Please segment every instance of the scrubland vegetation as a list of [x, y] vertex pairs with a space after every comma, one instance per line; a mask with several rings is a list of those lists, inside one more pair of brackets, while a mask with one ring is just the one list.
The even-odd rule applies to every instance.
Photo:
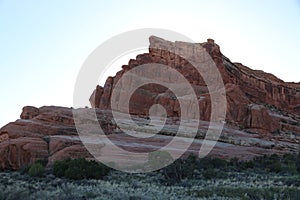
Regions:
[[[87, 161], [83, 159], [66, 160], [56, 162], [51, 169], [45, 168], [47, 163], [44, 161], [38, 161], [30, 166], [25, 166], [18, 172], [0, 172], [0, 199], [131, 199], [240, 199], [300, 199], [300, 154], [281, 156], [275, 155], [258, 157], [250, 161], [240, 161], [237, 159], [232, 159], [228, 161], [217, 158], [212, 158], [208, 157], [201, 159], [191, 156], [185, 159], [178, 159], [171, 165], [158, 171], [145, 174], [130, 174], [117, 171], [111, 169], [102, 164], [92, 161]], [[150, 155], [149, 159], [154, 156]]]

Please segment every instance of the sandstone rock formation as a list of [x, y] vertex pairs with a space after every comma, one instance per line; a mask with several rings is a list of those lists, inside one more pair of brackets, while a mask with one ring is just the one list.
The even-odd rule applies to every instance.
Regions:
[[[0, 169], [17, 169], [26, 164], [35, 162], [37, 160], [47, 160], [62, 159], [68, 157], [89, 157], [89, 154], [78, 138], [76, 129], [74, 125], [71, 108], [53, 107], [43, 107], [39, 108], [31, 107], [24, 107], [20, 119], [15, 122], [10, 123], [0, 129], [0, 134], [1, 136], [5, 135], [5, 140], [0, 141]], [[76, 147], [74, 151], [69, 151], [68, 148]]]
[[[249, 130], [253, 129], [261, 133], [288, 133], [299, 134], [300, 114], [300, 83], [286, 83], [272, 75], [258, 70], [253, 70], [239, 63], [233, 63], [221, 53], [220, 48], [212, 39], [208, 39], [207, 42], [199, 44], [207, 51], [212, 58], [221, 73], [225, 86], [228, 105], [227, 111], [226, 122], [235, 126], [242, 127]], [[98, 85], [89, 99], [93, 108], [110, 109], [111, 95], [117, 83], [126, 72], [137, 66], [149, 63], [158, 63], [167, 65], [181, 73], [192, 85], [198, 96], [201, 120], [209, 121], [211, 112], [210, 96], [205, 83], [203, 79], [191, 64], [170, 50], [169, 52], [158, 47], [164, 47], [164, 49], [172, 49], [173, 46], [187, 52], [193, 52], [193, 50], [183, 43], [173, 43], [151, 35], [150, 42], [149, 53], [138, 55], [135, 59], [131, 59], [127, 65], [123, 65], [121, 70], [113, 77], [109, 77], [106, 81], [104, 88]], [[147, 116], [150, 107], [154, 104], [160, 104], [166, 108], [169, 117], [178, 117], [180, 113], [178, 101], [173, 93], [166, 88], [150, 84], [139, 88], [132, 96], [130, 103], [130, 114], [137, 115]], [[123, 83], [125, 90], [133, 85], [135, 81], [133, 77], [132, 82]], [[123, 102], [118, 102], [119, 111], [123, 111], [122, 106]], [[155, 71], [150, 69], [143, 72], [155, 74]], [[120, 91], [120, 93], [125, 95], [127, 91]], [[160, 75], [163, 77], [169, 77]]]
[[[0, 136], [5, 139], [0, 141], [0, 169], [4, 169], [16, 170], [25, 165], [40, 160], [47, 160], [50, 167], [56, 160], [83, 157], [89, 159], [95, 159], [86, 149], [82, 143], [77, 133], [72, 116], [72, 109], [68, 108], [50, 106], [33, 109], [33, 111], [38, 110], [40, 114], [30, 119], [20, 119], [7, 125], [0, 129]], [[238, 129], [229, 125], [225, 125], [219, 141], [210, 154], [212, 156], [216, 156], [228, 159], [235, 157], [242, 159], [250, 159], [259, 155], [276, 153], [281, 154], [297, 152], [299, 148], [299, 135], [286, 134], [280, 135], [279, 133], [271, 135], [263, 135], [259, 133], [250, 132], [246, 130]], [[157, 150], [170, 142], [178, 125], [176, 118], [170, 118], [171, 122], [164, 127], [164, 134], [150, 139], [135, 139], [123, 133], [120, 133], [118, 129], [111, 121], [111, 113], [97, 109], [96, 112], [102, 129], [109, 133], [108, 138], [116, 145], [131, 152], [148, 152]], [[142, 133], [147, 134], [152, 132], [156, 133], [155, 128], [148, 127], [147, 129], [143, 126], [149, 122], [147, 118], [143, 118], [138, 116], [134, 116], [134, 123], [124, 118], [123, 123], [123, 130], [130, 130], [134, 129], [138, 130]], [[187, 154], [192, 153], [197, 154], [202, 145], [202, 137], [205, 133], [210, 123], [202, 120], [199, 126], [199, 134], [188, 150]], [[193, 129], [188, 121], [181, 122], [184, 131], [177, 134], [187, 135]], [[123, 155], [118, 152], [111, 151], [109, 155], [111, 160], [122, 160]], [[26, 107], [23, 110], [29, 111]], [[108, 143], [104, 145], [112, 145]]]
[[[248, 159], [258, 155], [276, 153], [281, 154], [299, 151], [300, 131], [300, 83], [286, 83], [272, 75], [261, 71], [251, 69], [239, 63], [233, 63], [221, 53], [220, 48], [211, 38], [208, 41], [200, 44], [212, 57], [222, 76], [226, 90], [227, 108], [226, 123], [219, 141], [212, 151], [210, 155], [226, 158], [237, 157], [241, 159]], [[211, 98], [203, 78], [198, 74], [193, 65], [174, 53], [155, 48], [160, 45], [169, 47], [176, 44], [151, 36], [149, 53], [142, 54], [129, 61], [128, 65], [123, 65], [121, 70], [113, 77], [109, 77], [103, 87], [97, 86], [90, 98], [91, 105], [95, 109], [100, 125], [113, 143], [127, 150], [141, 152], [146, 151], [152, 151], [168, 143], [178, 125], [178, 118], [182, 112], [178, 100], [174, 93], [167, 88], [156, 84], [145, 85], [136, 90], [130, 99], [129, 110], [135, 122], [123, 120], [123, 128], [128, 129], [141, 125], [138, 130], [144, 133], [152, 132], [151, 127], [146, 130], [143, 125], [149, 122], [148, 116], [150, 107], [154, 104], [159, 104], [166, 108], [169, 119], [164, 128], [164, 134], [150, 140], [141, 139], [137, 142], [121, 131], [114, 122], [110, 108], [111, 96], [115, 86], [125, 73], [137, 66], [149, 63], [158, 63], [167, 65], [181, 73], [189, 82], [195, 91], [199, 104], [201, 121], [198, 130], [197, 139], [186, 153], [197, 153], [201, 146], [202, 140], [208, 128], [211, 111]], [[94, 159], [83, 145], [78, 135], [74, 122], [72, 109], [68, 108], [51, 106], [38, 108], [27, 106], [24, 107], [19, 120], [10, 123], [0, 129], [0, 169], [18, 169], [26, 164], [35, 162], [37, 160], [47, 160], [49, 166], [55, 161], [70, 157], [73, 158], [82, 157]], [[183, 121], [184, 130], [183, 135], [188, 133], [191, 128], [188, 121]], [[134, 80], [122, 83], [125, 89], [122, 93], [126, 95], [126, 87], [130, 88]], [[187, 52], [191, 51], [184, 43], [178, 42], [178, 47]], [[122, 159], [122, 155], [110, 151], [112, 159]], [[117, 109], [124, 111], [123, 102], [118, 102]], [[154, 75], [158, 72], [149, 70], [145, 72]], [[165, 73], [161, 78], [168, 79], [170, 75]]]

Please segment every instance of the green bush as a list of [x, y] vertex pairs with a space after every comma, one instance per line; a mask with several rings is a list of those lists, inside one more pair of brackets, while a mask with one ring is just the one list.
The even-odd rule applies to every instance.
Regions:
[[211, 168], [209, 168], [205, 170], [202, 172], [203, 177], [206, 179], [211, 179], [215, 178], [215, 174], [216, 174], [215, 170]]
[[39, 163], [35, 163], [32, 165], [31, 166], [28, 171], [28, 174], [33, 177], [42, 177], [44, 174], [45, 169], [44, 166]]
[[213, 167], [218, 169], [222, 169], [227, 167], [228, 163], [226, 160], [218, 158], [212, 158], [211, 162], [212, 162]]
[[[243, 199], [247, 200], [270, 199], [299, 199], [300, 195], [300, 191], [296, 189], [292, 188], [238, 188], [232, 187], [234, 188], [226, 187], [218, 187], [216, 188], [207, 188], [200, 190], [196, 190], [192, 191], [196, 196], [201, 198], [205, 197], [208, 198], [212, 196], [219, 197], [228, 197], [224, 199]], [[223, 199], [224, 198], [217, 198], [219, 199]]]
[[207, 169], [202, 172], [202, 176], [206, 179], [217, 179], [224, 178], [226, 177], [225, 173], [220, 170], [211, 168], [209, 168]]
[[46, 159], [40, 159], [34, 162], [36, 163], [40, 163], [42, 166], [46, 167], [48, 163], [48, 160]]
[[300, 151], [299, 151], [296, 159], [296, 164], [297, 170], [300, 174]]
[[255, 163], [255, 167], [257, 168], [266, 170], [266, 171], [278, 173], [282, 171], [283, 169], [284, 163], [286, 162], [284, 157], [281, 157], [276, 154], [273, 154], [269, 156], [266, 155], [254, 158]]
[[[218, 158], [206, 157], [201, 159], [191, 156], [186, 159], [179, 159], [170, 165], [164, 168], [160, 171], [163, 175], [167, 183], [177, 183], [181, 182], [184, 178], [190, 178], [201, 174], [205, 179], [225, 178], [229, 176], [231, 172], [244, 172], [248, 170], [253, 171], [260, 173], [270, 172], [275, 173], [281, 173], [295, 175], [300, 172], [300, 154], [288, 154], [281, 156], [275, 154], [271, 155], [267, 155], [255, 157], [253, 160], [242, 161], [237, 158], [233, 158], [229, 161]], [[162, 156], [161, 153], [152, 154], [148, 159], [154, 162], [163, 162], [163, 158], [168, 156], [166, 155]], [[194, 174], [195, 169], [197, 173]]]
[[245, 160], [244, 165], [246, 169], [253, 168], [254, 168], [255, 164], [252, 160], [248, 160], [250, 161], [246, 161]]
[[150, 167], [155, 168], [159, 168], [167, 165], [173, 162], [173, 158], [170, 154], [169, 152], [165, 151], [153, 151], [155, 152], [150, 152], [148, 155], [148, 163]]
[[293, 174], [297, 174], [298, 170], [297, 172], [297, 167], [295, 162], [290, 162], [286, 164], [282, 169], [283, 171], [287, 173], [295, 175]]
[[234, 157], [235, 158], [231, 158], [229, 164], [229, 165], [234, 167], [237, 168], [240, 166], [240, 162], [239, 162], [238, 158]]
[[82, 158], [77, 158], [79, 159], [72, 159], [74, 160], [69, 159], [62, 161], [57, 161], [54, 163], [53, 170], [53, 174], [58, 177], [65, 177], [69, 179], [79, 180], [80, 179], [100, 179], [107, 175], [111, 169], [100, 163], [98, 163], [94, 161], [88, 161]]
[[272, 172], [278, 173], [282, 171], [282, 166], [280, 161], [274, 161], [274, 162], [270, 164], [267, 166], [269, 171]]
[[69, 164], [71, 160], [72, 159], [65, 159], [67, 160], [59, 161], [55, 161], [54, 165], [53, 166], [53, 174], [58, 177], [64, 177], [65, 175], [65, 171], [69, 168]]
[[205, 169], [203, 170], [210, 168], [221, 169], [225, 169], [229, 166], [229, 162], [223, 159], [218, 158], [206, 157], [201, 159], [200, 159], [198, 163], [198, 165], [197, 163], [199, 169]]
[[84, 169], [82, 169], [78, 167], [71, 166], [64, 172], [64, 176], [69, 179], [80, 180], [80, 179], [84, 179], [84, 173], [85, 175]]
[[191, 155], [188, 158], [184, 159], [179, 159], [170, 165], [162, 169], [163, 174], [166, 180], [170, 183], [176, 183], [180, 182], [184, 179], [187, 178], [191, 178], [194, 174], [194, 172], [196, 168], [197, 159], [195, 156]]

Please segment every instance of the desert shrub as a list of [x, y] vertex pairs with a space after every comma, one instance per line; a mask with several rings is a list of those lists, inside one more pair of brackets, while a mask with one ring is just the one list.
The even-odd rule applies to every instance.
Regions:
[[[288, 154], [283, 156], [279, 156], [275, 154], [271, 155], [267, 155], [256, 157], [252, 160], [241, 161], [237, 158], [233, 158], [229, 161], [218, 158], [206, 157], [201, 159], [191, 156], [186, 159], [179, 159], [170, 165], [159, 171], [162, 173], [167, 183], [176, 183], [180, 182], [184, 179], [189, 178], [200, 175], [206, 179], [214, 179], [225, 178], [231, 174], [226, 172], [242, 172], [246, 171], [250, 169], [256, 173], [263, 173], [267, 172], [278, 173], [291, 174], [293, 175], [298, 173], [297, 170], [299, 170], [300, 156], [293, 154]], [[157, 159], [157, 157], [162, 158], [167, 157], [167, 155], [162, 156], [162, 152], [161, 154], [153, 154], [152, 157], [150, 156], [149, 160], [153, 160], [153, 163], [158, 162], [163, 162], [163, 159]], [[197, 173], [194, 174], [195, 169]]]
[[225, 178], [226, 176], [226, 174], [222, 171], [217, 169], [209, 168], [207, 169], [202, 171], [202, 176], [206, 179], [216, 179]]
[[269, 156], [266, 155], [257, 157], [254, 158], [255, 166], [256, 168], [263, 169], [270, 172], [274, 172], [277, 173], [282, 171], [282, 158], [276, 154], [273, 154]]
[[89, 161], [89, 163], [87, 171], [87, 178], [91, 178], [100, 179], [102, 178], [109, 173], [111, 169], [103, 164], [100, 164], [95, 161]]
[[239, 161], [238, 158], [234, 158], [230, 159], [230, 160], [228, 164], [230, 170], [231, 168], [231, 171], [241, 171], [246, 170], [252, 168], [256, 167], [255, 166], [255, 164], [253, 160]]
[[48, 162], [48, 160], [46, 159], [40, 159], [34, 162], [37, 163], [38, 163], [45, 167], [47, 166]]
[[274, 172], [277, 173], [282, 171], [282, 166], [280, 161], [275, 161], [275, 162], [270, 164], [267, 166], [270, 172]]
[[205, 158], [200, 159], [198, 163], [198, 167], [199, 169], [203, 169], [205, 170], [211, 168], [220, 169], [224, 169], [228, 166], [228, 162], [225, 160], [218, 158], [205, 157]]
[[54, 165], [53, 166], [53, 174], [58, 177], [64, 177], [65, 175], [65, 171], [69, 168], [69, 164], [71, 160], [72, 159], [68, 159], [60, 161], [55, 161]]
[[229, 165], [237, 168], [239, 167], [240, 163], [238, 159], [239, 158], [233, 157], [235, 158], [231, 158], [229, 162]]
[[282, 166], [282, 170], [281, 171], [285, 172], [283, 173], [293, 174], [297, 174], [297, 155], [291, 154], [287, 154], [283, 156], [281, 162]]
[[191, 155], [188, 158], [184, 159], [179, 159], [170, 165], [166, 167], [161, 170], [167, 183], [178, 183], [182, 181], [183, 179], [190, 178], [192, 177], [196, 168], [196, 164], [197, 160], [195, 156]]
[[300, 152], [299, 150], [296, 160], [296, 167], [298, 172], [300, 173]]
[[0, 200], [14, 200], [25, 199], [29, 199], [30, 193], [30, 191], [24, 187], [20, 187], [16, 185], [8, 187], [2, 188], [1, 187], [0, 196]]
[[202, 172], [202, 176], [206, 179], [211, 179], [215, 178], [216, 171], [214, 170], [216, 169], [209, 168], [207, 169]]
[[[257, 200], [260, 199], [292, 199], [299, 199], [299, 194], [300, 194], [299, 190], [295, 189], [287, 188], [236, 188], [220, 187], [218, 188], [210, 188], [201, 190], [193, 191], [197, 197], [209, 197], [213, 196], [218, 197], [226, 197], [230, 199], [237, 199], [235, 198], [242, 199]], [[217, 198], [220, 199], [224, 199], [222, 198]]]
[[79, 159], [72, 159], [74, 160], [69, 159], [62, 161], [57, 161], [54, 163], [53, 170], [53, 174], [56, 176], [61, 177], [65, 177], [69, 179], [79, 180], [80, 179], [100, 179], [107, 175], [111, 169], [106, 166], [100, 163], [98, 163], [94, 161], [88, 161], [82, 158], [77, 158]]
[[235, 159], [231, 164], [231, 165], [235, 171], [242, 171], [253, 168], [255, 167], [255, 163], [251, 160], [247, 161], [237, 161], [239, 160], [235, 161]]
[[296, 174], [298, 173], [296, 163], [294, 162], [290, 162], [288, 163], [282, 167], [282, 171], [283, 171], [289, 174]]
[[295, 162], [297, 158], [297, 155], [290, 154], [286, 154], [282, 156], [282, 162], [284, 163], [288, 163]]
[[255, 163], [251, 160], [246, 161], [240, 162], [240, 166], [239, 164], [240, 168], [247, 170], [245, 169], [251, 169], [255, 167]]
[[226, 160], [218, 158], [212, 158], [211, 162], [212, 162], [213, 167], [216, 168], [220, 169], [225, 168], [227, 167], [228, 163]]
[[26, 164], [21, 167], [19, 169], [20, 174], [23, 174], [21, 175], [26, 174], [27, 174], [31, 166], [30, 164]]
[[31, 166], [28, 171], [28, 174], [33, 177], [42, 177], [44, 174], [45, 169], [44, 166], [39, 163], [35, 163], [32, 165]]
[[293, 177], [289, 176], [283, 176], [285, 177], [281, 177], [280, 180], [284, 185], [290, 186], [294, 186], [299, 188], [300, 186], [300, 177], [298, 176], [291, 176]]
[[170, 164], [173, 160], [173, 159], [169, 152], [165, 151], [153, 151], [155, 152], [150, 152], [148, 155], [148, 165], [153, 168], [160, 167]]

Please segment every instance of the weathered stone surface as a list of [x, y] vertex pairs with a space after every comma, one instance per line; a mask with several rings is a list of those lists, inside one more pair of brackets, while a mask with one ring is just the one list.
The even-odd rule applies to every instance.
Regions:
[[103, 94], [103, 88], [99, 86], [97, 86], [90, 98], [90, 102], [92, 103], [92, 107], [96, 108], [100, 107], [100, 101]]
[[47, 144], [42, 138], [28, 137], [19, 137], [21, 138], [11, 139], [0, 143], [0, 160], [1, 168], [4, 169], [13, 169], [15, 170], [28, 163], [32, 163], [36, 161], [37, 160], [43, 159], [47, 159], [48, 153]]
[[2, 132], [0, 136], [0, 142], [3, 142], [8, 140], [9, 138], [8, 134], [6, 132]]
[[29, 106], [25, 106], [27, 107], [24, 107], [22, 112], [20, 116], [21, 119], [31, 119], [35, 117], [39, 114], [39, 109], [35, 107]]
[[[60, 135], [64, 137], [71, 136], [76, 136], [77, 132], [74, 124], [72, 112], [71, 108], [55, 107], [46, 107], [36, 108], [28, 106], [23, 108], [21, 116], [22, 119], [12, 122], [0, 129], [0, 163], [2, 169], [17, 169], [26, 164], [35, 162], [37, 160], [47, 160], [50, 156], [54, 156], [58, 152], [60, 152], [60, 156], [55, 157], [63, 157], [63, 149], [73, 146], [78, 144], [82, 146], [80, 140], [70, 138], [67, 140], [58, 140], [53, 136], [58, 136]], [[86, 154], [83, 150], [81, 156], [85, 158]], [[64, 145], [58, 145], [62, 143]]]
[[[273, 132], [276, 130], [280, 129], [280, 124], [278, 118], [272, 117], [270, 116], [268, 111], [267, 108], [261, 105], [252, 105], [250, 104], [248, 108], [248, 117], [246, 120], [246, 127], [250, 127], [250, 128], [267, 130], [271, 132]], [[268, 123], [265, 122], [267, 121]]]
[[[86, 158], [93, 158], [83, 145], [78, 135], [74, 122], [72, 110], [71, 108], [48, 106], [37, 108], [27, 106], [23, 108], [22, 116], [25, 111], [27, 116], [35, 116], [33, 117], [27, 117], [8, 124], [0, 129], [0, 169], [11, 169], [16, 170], [26, 164], [35, 162], [37, 160], [48, 160], [48, 165], [52, 165], [56, 160], [60, 160], [71, 157], [72, 158], [77, 158], [81, 157]], [[111, 116], [106, 112], [100, 110], [96, 112], [102, 128], [108, 134], [112, 133], [117, 127], [111, 123]], [[37, 115], [31, 113], [37, 113], [36, 110], [39, 110]]]
[[[7, 125], [0, 130], [0, 135], [5, 139], [0, 142], [0, 165], [1, 169], [11, 169], [16, 170], [26, 164], [34, 162], [39, 159], [48, 160], [49, 167], [57, 160], [82, 157], [90, 159], [94, 159], [83, 145], [76, 131], [72, 116], [72, 110], [68, 108], [56, 107], [41, 107], [39, 115], [32, 119], [24, 120], [18, 120]], [[297, 152], [299, 147], [300, 131], [298, 121], [292, 121], [290, 117], [285, 117], [284, 122], [270, 124], [270, 129], [274, 125], [280, 125], [282, 130], [294, 130], [293, 134], [276, 130], [274, 134], [267, 133], [263, 134], [256, 130], [261, 130], [262, 121], [269, 111], [264, 106], [254, 105], [246, 108], [251, 118], [245, 118], [246, 123], [256, 128], [254, 129], [244, 129], [248, 127], [238, 130], [236, 125], [226, 124], [218, 143], [209, 155], [227, 158], [238, 157], [242, 159], [249, 159], [255, 156], [275, 153], [282, 154], [292, 152]], [[101, 127], [105, 132], [110, 134], [109, 137], [113, 143], [127, 150], [135, 152], [147, 152], [159, 149], [169, 143], [172, 137], [166, 135], [173, 135], [178, 125], [178, 117], [169, 118], [168, 122], [164, 127], [164, 134], [151, 139], [141, 139], [137, 140], [125, 134], [111, 122], [112, 117], [109, 112], [97, 109], [96, 111]], [[147, 118], [136, 116], [132, 116], [134, 121], [124, 118], [122, 121], [122, 130], [137, 130], [142, 134], [153, 134], [158, 132], [155, 127], [143, 127], [150, 122]], [[202, 144], [202, 140], [209, 126], [209, 122], [205, 121], [200, 121], [197, 138], [186, 153], [198, 153]], [[178, 132], [178, 135], [189, 137], [189, 132], [193, 131], [196, 127], [192, 127], [189, 120], [180, 122], [183, 132]], [[117, 152], [111, 151], [109, 158], [122, 160], [122, 156]], [[274, 117], [280, 120], [280, 116], [273, 113]], [[158, 118], [153, 118], [150, 120], [158, 120]], [[122, 113], [118, 116], [122, 117]], [[176, 149], [172, 150], [176, 153]]]
[[[282, 119], [288, 116], [299, 123], [300, 107], [300, 83], [286, 83], [271, 74], [257, 70], [253, 70], [239, 63], [233, 63], [221, 53], [220, 48], [211, 38], [207, 42], [199, 44], [207, 51], [214, 61], [222, 76], [225, 86], [228, 105], [227, 110], [226, 122], [230, 124], [234, 124], [239, 127], [245, 127], [249, 129], [254, 129], [262, 133], [278, 131], [291, 131], [295, 128], [282, 123]], [[123, 66], [121, 71], [118, 72], [115, 77], [109, 77], [106, 82], [103, 88], [98, 85], [90, 99], [92, 107], [103, 109], [110, 109], [110, 101], [111, 95], [117, 83], [122, 85], [122, 91], [119, 91], [120, 95], [128, 95], [128, 89], [132, 87], [135, 83], [134, 77], [128, 82], [118, 82], [127, 71], [137, 66], [150, 63], [157, 63], [167, 65], [178, 71], [188, 80], [195, 90], [199, 100], [200, 115], [200, 119], [209, 121], [211, 112], [211, 105], [210, 96], [203, 78], [199, 75], [193, 66], [184, 59], [174, 53], [175, 48], [179, 49], [188, 53], [193, 52], [187, 43], [179, 42], [174, 43], [152, 36], [149, 40], [150, 42], [149, 53], [138, 55], [135, 59], [131, 59], [128, 64]], [[180, 114], [180, 107], [178, 101], [172, 92], [166, 88], [160, 89], [156, 86], [147, 85], [137, 89], [130, 99], [130, 106], [129, 110], [131, 114], [147, 116], [150, 107], [154, 104], [161, 104], [167, 111], [169, 117], [178, 117]], [[139, 78], [146, 74], [155, 76], [157, 72], [150, 69], [142, 71]], [[118, 111], [125, 112], [124, 104], [120, 100], [117, 107]], [[170, 78], [168, 74], [158, 74], [166, 82]]]
[[[220, 47], [211, 39], [204, 43], [200, 44], [212, 57], [222, 76], [225, 86], [227, 101], [227, 112], [225, 125], [219, 141], [210, 154], [224, 158], [237, 157], [241, 159], [248, 159], [259, 155], [276, 153], [281, 154], [299, 151], [300, 131], [300, 83], [286, 83], [272, 75], [261, 71], [251, 69], [239, 63], [233, 63], [221, 53]], [[137, 89], [130, 98], [129, 110], [135, 123], [124, 118], [121, 130], [130, 130], [135, 129], [144, 134], [155, 133], [153, 127], [146, 128], [138, 125], [149, 124], [149, 110], [153, 104], [161, 104], [166, 110], [169, 118], [164, 128], [164, 134], [150, 140], [137, 140], [123, 133], [113, 120], [110, 103], [112, 92], [117, 84], [121, 84], [120, 95], [129, 95], [126, 88], [130, 88], [136, 80], [134, 76], [128, 81], [120, 81], [123, 75], [131, 69], [139, 65], [150, 63], [157, 63], [167, 65], [181, 73], [194, 89], [198, 99], [200, 111], [200, 126], [196, 127], [198, 131], [197, 138], [186, 153], [198, 153], [209, 125], [211, 110], [211, 98], [204, 80], [193, 66], [181, 57], [172, 53], [173, 43], [154, 37], [150, 37], [150, 44], [149, 53], [142, 54], [131, 60], [113, 77], [109, 77], [103, 87], [97, 86], [90, 98], [91, 106], [96, 108], [96, 113], [101, 127], [109, 137], [112, 142], [125, 149], [137, 152], [149, 152], [164, 146], [172, 139], [169, 135], [173, 135], [179, 124], [178, 118], [183, 112], [188, 113], [191, 119], [195, 116], [192, 110], [188, 110], [189, 106], [185, 110], [181, 110], [179, 99], [190, 105], [188, 96], [177, 96], [167, 88], [154, 84], [145, 85]], [[40, 159], [48, 160], [48, 165], [52, 165], [54, 161], [69, 158], [83, 157], [93, 159], [80, 140], [73, 119], [72, 109], [63, 107], [47, 106], [39, 108], [25, 106], [19, 120], [10, 123], [0, 129], [0, 169], [16, 169]], [[145, 72], [150, 76], [157, 76], [166, 82], [175, 78], [171, 74], [149, 70], [139, 73], [140, 78]], [[186, 138], [191, 130], [190, 122], [186, 120], [181, 122], [184, 132], [178, 133]], [[182, 51], [191, 52], [187, 43], [177, 42]], [[123, 111], [127, 109], [122, 101], [117, 101], [117, 111]], [[122, 159], [122, 155], [112, 151], [109, 156], [112, 160], [117, 159]], [[174, 86], [181, 90], [185, 90], [181, 83], [176, 82]], [[83, 123], [90, 125], [88, 117]], [[162, 50], [157, 47], [163, 47], [171, 51]], [[82, 109], [83, 112], [90, 109]]]
[[64, 148], [56, 152], [48, 157], [48, 165], [51, 166], [55, 161], [59, 160], [63, 160], [68, 158], [72, 158], [72, 159], [76, 158], [80, 158], [93, 159], [93, 158], [87, 150], [82, 144], [75, 144], [73, 145], [67, 146]]

